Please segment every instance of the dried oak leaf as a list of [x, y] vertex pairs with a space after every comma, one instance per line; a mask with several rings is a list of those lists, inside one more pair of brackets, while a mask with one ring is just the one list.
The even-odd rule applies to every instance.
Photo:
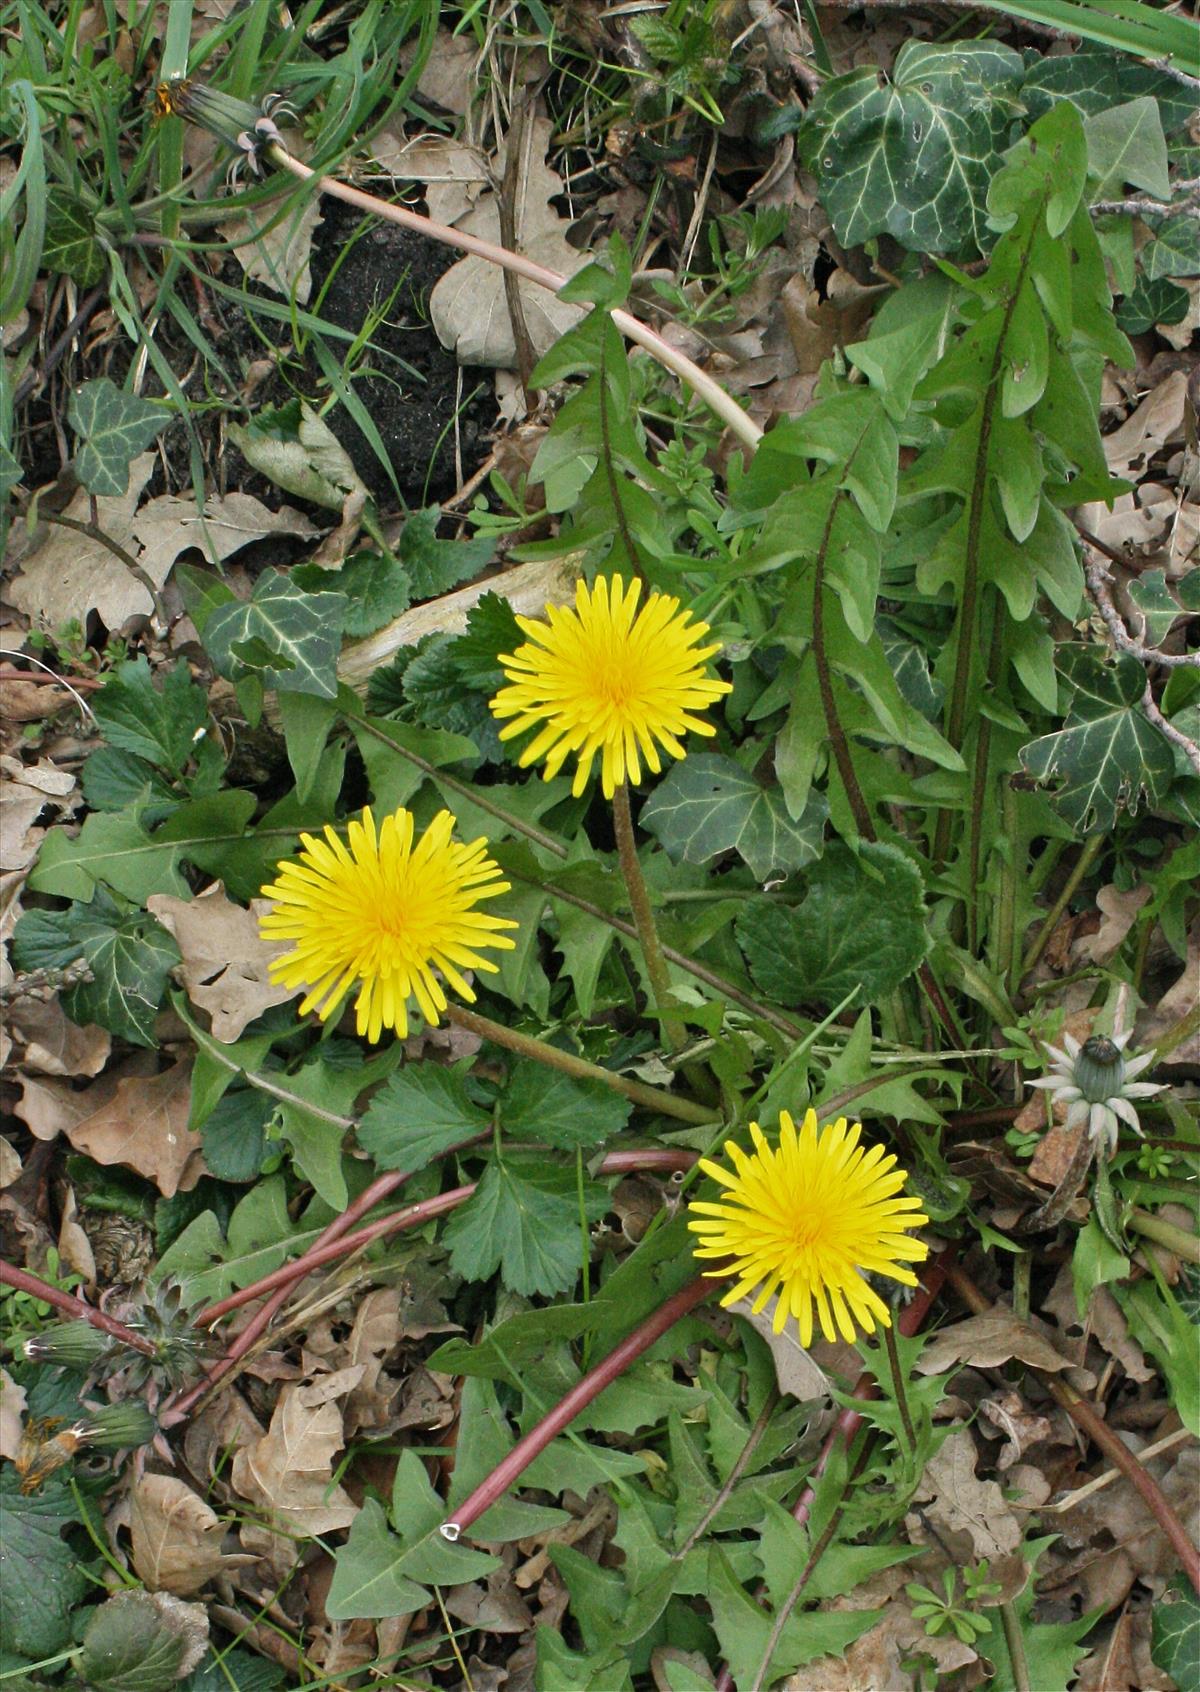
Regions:
[[232, 1483], [238, 1494], [266, 1513], [273, 1523], [302, 1538], [348, 1527], [358, 1511], [343, 1487], [332, 1484], [332, 1460], [344, 1445], [343, 1417], [335, 1400], [329, 1397], [324, 1381], [308, 1385], [284, 1387], [267, 1432], [255, 1443], [236, 1452], [231, 1469]]
[[922, 1517], [926, 1518], [946, 1536], [966, 1534], [975, 1560], [985, 1556], [990, 1561], [1014, 1554], [1022, 1542], [1021, 1526], [997, 1483], [976, 1476], [977, 1451], [974, 1439], [965, 1428], [954, 1429], [927, 1464], [913, 1501], [926, 1506], [920, 1513], [905, 1518], [914, 1543], [922, 1543], [927, 1536]]
[[238, 1039], [247, 1025], [268, 1009], [294, 997], [294, 990], [269, 980], [268, 964], [288, 949], [286, 945], [265, 942], [259, 935], [258, 916], [270, 906], [270, 901], [256, 898], [247, 909], [230, 901], [220, 880], [190, 901], [161, 893], [149, 896], [146, 907], [177, 941], [181, 954], [180, 975], [190, 1001], [210, 1013], [212, 1037], [228, 1044]]
[[23, 1412], [26, 1406], [26, 1390], [13, 1381], [5, 1369], [0, 1368], [0, 1458], [15, 1459], [20, 1444]]
[[229, 1563], [221, 1548], [227, 1529], [214, 1510], [181, 1479], [172, 1476], [144, 1473], [133, 1483], [130, 1496], [130, 1521], [133, 1567], [148, 1589], [186, 1596], [199, 1591]]
[[979, 1316], [973, 1316], [940, 1331], [927, 1344], [915, 1366], [923, 1374], [940, 1374], [957, 1363], [987, 1369], [1015, 1359], [1033, 1367], [1055, 1373], [1073, 1366], [1071, 1360], [1060, 1354], [1049, 1341], [1029, 1323], [1021, 1321], [1008, 1311], [999, 1309]]
[[194, 1187], [203, 1172], [200, 1136], [189, 1129], [191, 1061], [185, 1058], [159, 1075], [129, 1077], [118, 1082], [114, 1098], [64, 1131], [73, 1146], [103, 1165], [120, 1164], [153, 1181], [165, 1198]]

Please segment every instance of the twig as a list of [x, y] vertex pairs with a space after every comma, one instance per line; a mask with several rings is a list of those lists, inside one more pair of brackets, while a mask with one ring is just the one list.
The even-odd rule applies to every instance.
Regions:
[[[1159, 1525], [1174, 1550], [1198, 1595], [1200, 1591], [1200, 1553], [1189, 1537], [1183, 1524], [1155, 1480], [1087, 1401], [1054, 1374], [1026, 1365], [1032, 1374], [1081, 1429], [1135, 1488]], [[986, 1314], [993, 1310], [992, 1304], [963, 1270], [955, 1265], [947, 1265], [946, 1276], [974, 1314]]]
[[14, 409], [24, 403], [48, 377], [62, 360], [75, 338], [104, 298], [107, 290], [101, 285], [88, 293], [62, 332], [49, 348], [40, 370], [30, 369], [22, 376], [13, 393], [12, 401]]
[[38, 1277], [0, 1259], [0, 1282], [32, 1296], [72, 1317], [85, 1320], [93, 1327], [146, 1356], [153, 1358], [158, 1355], [154, 1345], [121, 1322], [70, 1294], [45, 1282]]
[[[1037, 1514], [1065, 1513], [1088, 1497], [1107, 1487], [1121, 1477], [1121, 1472], [1115, 1468], [1110, 1468], [1084, 1485], [1068, 1493], [1053, 1504], [1037, 1506]], [[1135, 1454], [1138, 1461], [1143, 1464], [1158, 1456], [1195, 1437], [1187, 1427], [1180, 1427], [1170, 1434], [1148, 1446]]]
[[[1117, 649], [1144, 662], [1159, 664], [1165, 667], [1183, 667], [1200, 668], [1200, 652], [1171, 654], [1147, 647], [1130, 634], [1111, 597], [1107, 567], [1097, 560], [1089, 559], [1085, 561], [1085, 579], [1089, 593]], [[1078, 533], [1091, 545], [1098, 545], [1097, 541], [1087, 530], [1080, 528]]]
[[1180, 749], [1191, 764], [1196, 775], [1200, 778], [1200, 746], [1166, 719], [1154, 699], [1151, 684], [1147, 679], [1141, 702], [1142, 708], [1147, 718], [1169, 741]]
[[[368, 213], [396, 223], [437, 242], [486, 259], [556, 293], [566, 284], [566, 277], [523, 256], [491, 243], [441, 224], [405, 208], [353, 188], [335, 178], [318, 175], [276, 143], [269, 146], [268, 155], [280, 168], [304, 181], [315, 180], [320, 190]], [[762, 429], [717, 382], [655, 332], [623, 309], [612, 309], [611, 318], [625, 336], [641, 346], [682, 381], [751, 449], [756, 448], [763, 435]]]

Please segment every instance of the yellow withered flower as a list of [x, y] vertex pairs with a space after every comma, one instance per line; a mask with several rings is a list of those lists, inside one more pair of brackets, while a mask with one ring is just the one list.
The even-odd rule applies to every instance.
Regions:
[[809, 1110], [798, 1132], [789, 1113], [781, 1112], [779, 1147], [771, 1149], [757, 1122], [749, 1125], [755, 1152], [749, 1155], [731, 1140], [724, 1146], [735, 1172], [704, 1158], [699, 1166], [726, 1190], [719, 1203], [691, 1202], [689, 1228], [701, 1237], [694, 1249], [696, 1257], [727, 1259], [722, 1269], [703, 1271], [707, 1275], [732, 1277], [721, 1303], [727, 1307], [758, 1289], [752, 1308], [756, 1315], [778, 1293], [772, 1328], [780, 1333], [789, 1315], [798, 1322], [801, 1345], [812, 1343], [815, 1313], [824, 1338], [854, 1340], [857, 1328], [871, 1334], [877, 1325], [890, 1326], [891, 1312], [864, 1276], [872, 1272], [910, 1286], [918, 1284], [908, 1264], [923, 1262], [929, 1248], [907, 1232], [928, 1223], [918, 1198], [900, 1195], [908, 1176], [880, 1146], [860, 1146], [861, 1126], [842, 1119], [818, 1129], [816, 1113]]
[[510, 890], [482, 837], [467, 845], [452, 840], [455, 818], [443, 809], [418, 839], [412, 814], [402, 807], [377, 826], [370, 807], [349, 824], [346, 843], [328, 826], [322, 839], [304, 833], [299, 857], [279, 865], [276, 880], [261, 890], [274, 906], [259, 921], [264, 940], [295, 942], [294, 949], [269, 963], [270, 978], [292, 989], [308, 988], [299, 1012], [315, 1009], [323, 1021], [333, 1016], [357, 981], [357, 1033], [377, 1042], [385, 1026], [407, 1036], [409, 1002], [414, 999], [427, 1022], [435, 1025], [448, 1004], [439, 974], [468, 1002], [476, 998], [462, 970], [496, 971], [496, 964], [480, 955], [480, 949], [513, 949], [515, 942], [504, 933], [519, 924], [475, 909], [478, 903]]
[[545, 759], [544, 778], [554, 778], [570, 754], [578, 758], [572, 792], [581, 796], [599, 754], [604, 796], [611, 799], [620, 783], [641, 781], [642, 760], [654, 774], [661, 771], [660, 747], [677, 759], [686, 755], [682, 738], [689, 730], [707, 737], [716, 729], [697, 714], [732, 689], [729, 683], [708, 676], [704, 662], [720, 651], [720, 643], [704, 644], [710, 628], [680, 609], [679, 599], [653, 591], [639, 612], [640, 581], [599, 576], [591, 589], [579, 582], [574, 608], [546, 605], [546, 622], [517, 617], [529, 641], [498, 660], [509, 682], [490, 702], [494, 715], [508, 721], [499, 733], [503, 741], [540, 726], [542, 732], [521, 752], [521, 768]]

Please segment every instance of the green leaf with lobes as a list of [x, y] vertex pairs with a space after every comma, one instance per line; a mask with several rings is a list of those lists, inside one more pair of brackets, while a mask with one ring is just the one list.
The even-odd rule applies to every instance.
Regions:
[[857, 853], [835, 841], [809, 873], [804, 901], [794, 907], [766, 898], [747, 904], [736, 923], [737, 938], [757, 985], [772, 1000], [790, 1006], [810, 1002], [834, 1006], [859, 987], [861, 1004], [874, 1004], [912, 974], [924, 959], [928, 943], [922, 879], [919, 870], [904, 853], [892, 845], [860, 843]]

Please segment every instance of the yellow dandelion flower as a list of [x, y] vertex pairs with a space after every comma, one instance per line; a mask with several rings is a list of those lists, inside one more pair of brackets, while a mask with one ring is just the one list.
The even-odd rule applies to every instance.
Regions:
[[490, 701], [497, 718], [514, 718], [499, 733], [503, 741], [545, 724], [520, 757], [521, 768], [545, 758], [545, 780], [555, 776], [570, 753], [578, 759], [572, 790], [576, 797], [584, 792], [596, 755], [600, 753], [603, 793], [610, 800], [619, 784], [640, 782], [642, 759], [655, 775], [662, 769], [659, 745], [677, 759], [686, 755], [681, 738], [688, 730], [711, 737], [716, 730], [696, 714], [732, 689], [729, 683], [708, 677], [703, 664], [720, 650], [720, 642], [703, 645], [709, 626], [692, 620], [676, 598], [653, 592], [639, 613], [640, 581], [598, 576], [591, 591], [580, 581], [574, 609], [546, 605], [547, 622], [516, 618], [531, 641], [498, 659], [510, 683]]
[[780, 1333], [789, 1314], [797, 1320], [803, 1347], [812, 1343], [815, 1307], [822, 1335], [854, 1341], [856, 1324], [867, 1333], [891, 1324], [889, 1309], [864, 1277], [868, 1271], [914, 1287], [918, 1281], [906, 1264], [923, 1262], [929, 1249], [906, 1232], [928, 1223], [917, 1197], [899, 1196], [908, 1176], [880, 1146], [860, 1147], [861, 1126], [841, 1119], [818, 1130], [816, 1113], [809, 1110], [798, 1133], [790, 1114], [782, 1111], [779, 1146], [772, 1151], [757, 1123], [749, 1124], [755, 1151], [750, 1156], [732, 1141], [724, 1145], [736, 1174], [705, 1158], [699, 1166], [727, 1190], [720, 1203], [691, 1202], [689, 1227], [703, 1238], [694, 1247], [696, 1257], [730, 1259], [722, 1269], [703, 1271], [710, 1276], [732, 1275], [732, 1284], [720, 1301], [727, 1307], [759, 1288], [752, 1307], [756, 1315], [778, 1291], [773, 1329]]
[[292, 989], [308, 988], [300, 1013], [316, 1008], [323, 1021], [335, 1014], [354, 982], [361, 983], [355, 1003], [358, 1033], [377, 1042], [384, 1027], [394, 1028], [401, 1039], [408, 1033], [408, 1002], [414, 998], [428, 1023], [436, 1025], [448, 1002], [436, 970], [468, 1001], [476, 999], [461, 970], [496, 971], [497, 965], [479, 955], [478, 948], [513, 949], [515, 942], [502, 932], [519, 924], [475, 910], [476, 903], [509, 891], [482, 838], [466, 845], [451, 840], [456, 818], [443, 809], [417, 840], [412, 813], [400, 807], [377, 827], [370, 807], [349, 824], [347, 844], [328, 826], [323, 840], [304, 833], [299, 858], [279, 865], [277, 880], [261, 890], [275, 907], [259, 920], [264, 940], [296, 942], [294, 949], [269, 964], [270, 978]]

